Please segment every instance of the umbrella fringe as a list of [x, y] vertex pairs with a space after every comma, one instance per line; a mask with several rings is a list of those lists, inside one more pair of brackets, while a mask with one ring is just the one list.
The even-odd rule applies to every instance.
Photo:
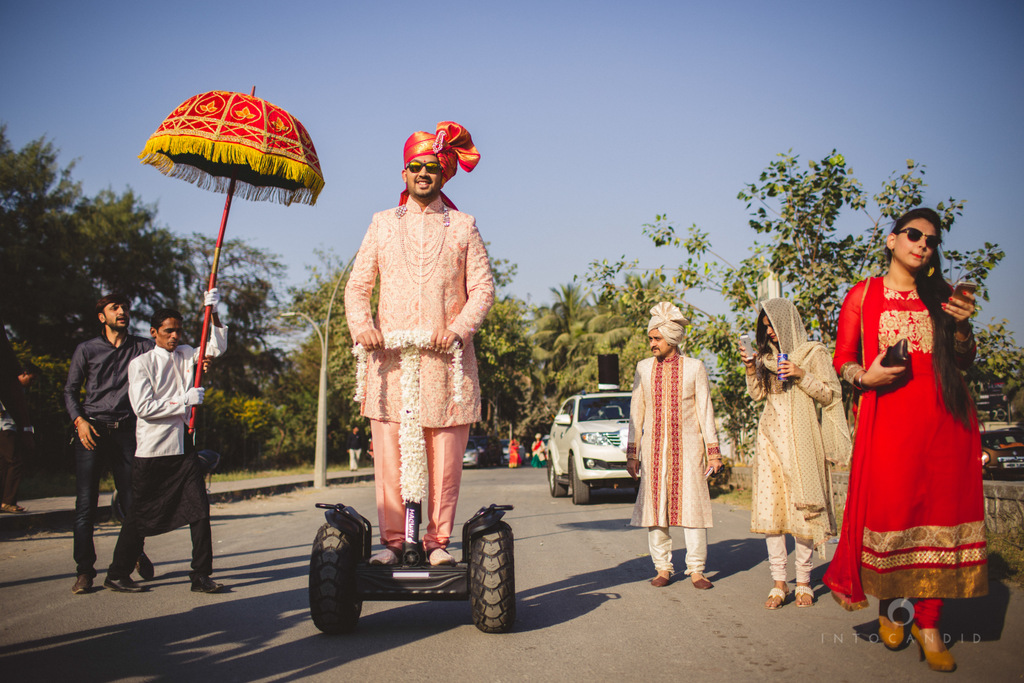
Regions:
[[139, 158], [141, 163], [151, 165], [166, 175], [185, 180], [202, 188], [226, 194], [231, 179], [213, 175], [201, 169], [182, 163], [175, 163], [171, 155], [182, 154], [195, 154], [216, 163], [245, 164], [261, 175], [282, 177], [305, 186], [294, 190], [282, 188], [256, 186], [237, 180], [234, 195], [257, 201], [271, 199], [286, 205], [296, 202], [313, 205], [324, 185], [323, 178], [307, 164], [283, 157], [238, 145], [182, 136], [154, 136], [149, 139]]

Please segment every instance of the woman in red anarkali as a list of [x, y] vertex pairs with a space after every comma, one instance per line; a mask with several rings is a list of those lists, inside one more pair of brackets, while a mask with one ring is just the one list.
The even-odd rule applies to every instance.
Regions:
[[[839, 319], [834, 365], [840, 376], [861, 390], [848, 495], [839, 546], [824, 579], [839, 603], [850, 610], [867, 606], [866, 593], [880, 599], [879, 634], [888, 648], [897, 650], [904, 641], [903, 626], [895, 616], [904, 607], [916, 621], [911, 632], [932, 669], [949, 671], [956, 667], [937, 630], [943, 599], [983, 596], [988, 590], [980, 440], [976, 413], [961, 372], [972, 363], [976, 350], [969, 319], [975, 310], [973, 293], [957, 300], [942, 277], [938, 246], [941, 241], [941, 220], [934, 210], [919, 207], [902, 216], [886, 239], [887, 275], [858, 282], [847, 295]], [[909, 360], [905, 366], [885, 367], [881, 362], [886, 350], [901, 338], [909, 341]], [[912, 608], [903, 599], [916, 598]]]

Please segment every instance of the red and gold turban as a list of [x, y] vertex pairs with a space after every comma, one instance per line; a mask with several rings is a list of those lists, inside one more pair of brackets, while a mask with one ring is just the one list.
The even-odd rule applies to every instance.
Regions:
[[[406, 165], [417, 156], [433, 154], [437, 156], [442, 168], [442, 184], [447, 183], [457, 172], [459, 165], [467, 172], [471, 172], [479, 162], [480, 156], [468, 131], [455, 122], [445, 121], [439, 123], [435, 133], [420, 131], [412, 134], [405, 143], [403, 154]], [[408, 200], [408, 190], [403, 190], [399, 205], [404, 205]], [[446, 204], [455, 210], [455, 205], [442, 193], [441, 195]]]

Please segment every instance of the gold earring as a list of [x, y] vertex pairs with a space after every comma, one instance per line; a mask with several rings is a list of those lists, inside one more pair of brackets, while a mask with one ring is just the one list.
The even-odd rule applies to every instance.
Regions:
[[928, 273], [927, 272], [927, 277], [932, 277], [935, 271], [935, 267], [933, 265], [931, 268], [930, 266]]

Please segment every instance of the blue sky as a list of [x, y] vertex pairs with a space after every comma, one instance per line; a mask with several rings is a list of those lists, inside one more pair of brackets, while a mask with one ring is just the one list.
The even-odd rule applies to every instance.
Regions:
[[[292, 284], [302, 284], [317, 248], [331, 249], [346, 259], [357, 249], [372, 213], [397, 204], [402, 143], [410, 133], [451, 118], [468, 127], [483, 158], [473, 174], [459, 173], [445, 189], [462, 210], [474, 214], [493, 255], [520, 266], [512, 292], [534, 303], [550, 302], [549, 289], [586, 272], [589, 261], [626, 255], [648, 265], [675, 264], [681, 254], [648, 246], [639, 229], [661, 212], [681, 227], [695, 223], [710, 232], [716, 251], [737, 262], [755, 240], [737, 192], [780, 153], [791, 149], [807, 161], [840, 150], [869, 194], [910, 157], [927, 165], [928, 204], [953, 196], [969, 202], [947, 244], [962, 250], [995, 241], [1008, 255], [987, 283], [991, 299], [979, 319], [1006, 318], [1024, 344], [1024, 304], [1019, 275], [1024, 236], [1012, 199], [1024, 184], [1022, 113], [1024, 89], [1024, 4], [1011, 2], [562, 2], [517, 2], [267, 3], [5, 2], [0, 7], [0, 117], [15, 148], [44, 134], [62, 150], [62, 162], [78, 159], [74, 174], [87, 193], [131, 187], [148, 203], [157, 203], [159, 222], [180, 233], [216, 233], [224, 197], [163, 176], [135, 158], [149, 136], [172, 109], [193, 94], [216, 89], [255, 93], [293, 113], [308, 128], [322, 160], [326, 186], [315, 208], [236, 201], [227, 231], [281, 256]], [[842, 225], [851, 231], [866, 228], [866, 217], [849, 214]]]

